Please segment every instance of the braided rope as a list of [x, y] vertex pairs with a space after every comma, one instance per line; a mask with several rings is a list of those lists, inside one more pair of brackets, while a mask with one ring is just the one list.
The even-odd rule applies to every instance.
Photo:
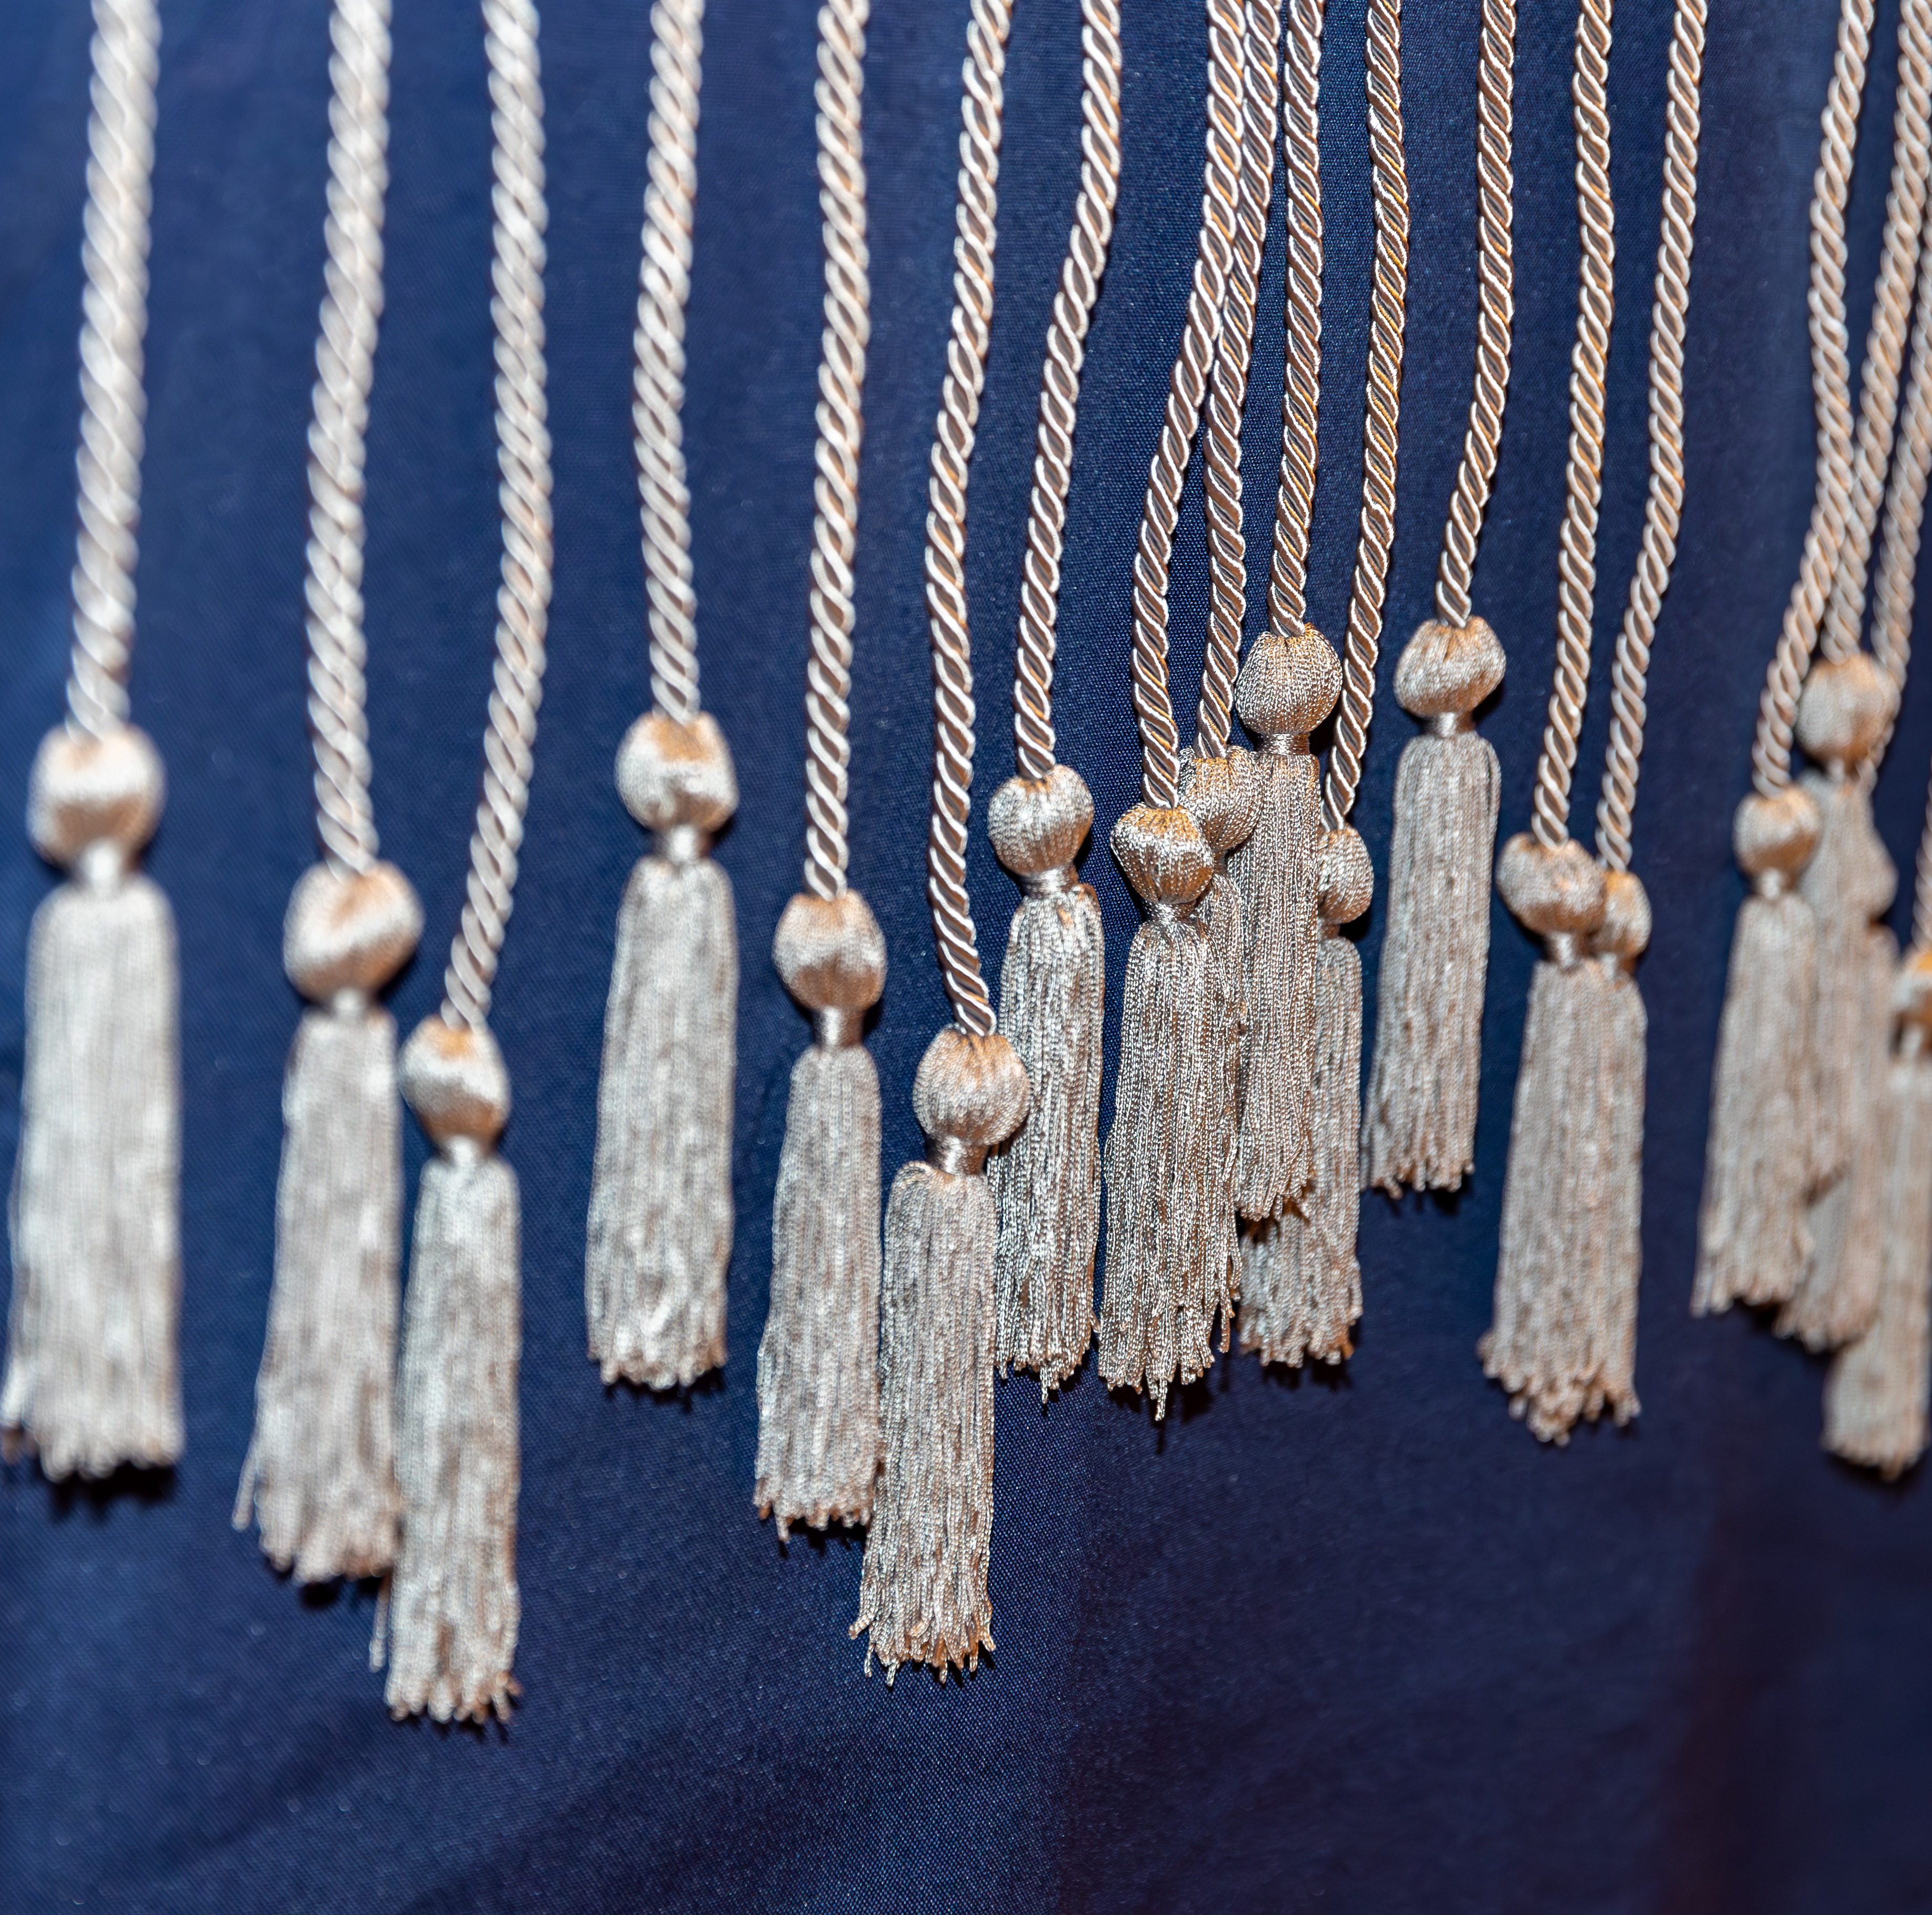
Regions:
[[141, 464], [144, 442], [143, 358], [159, 24], [155, 0], [94, 0], [87, 199], [84, 214], [82, 323], [79, 343], [82, 413], [77, 460], [79, 530], [72, 582], [74, 631], [68, 694], [70, 728], [98, 739], [125, 725], [129, 710], [127, 684], [134, 634]]
[[480, 1028], [486, 1021], [496, 967], [512, 908], [531, 773], [552, 575], [550, 446], [546, 418], [543, 281], [546, 215], [537, 11], [530, 0], [483, 0], [494, 146], [492, 311], [496, 329], [496, 407], [503, 545], [496, 635], [496, 655], [484, 743], [485, 770], [471, 843], [466, 902], [444, 977], [443, 1021]]
[[1694, 227], [1700, 120], [1700, 85], [1707, 0], [1677, 0], [1669, 65], [1662, 210], [1650, 338], [1649, 406], [1650, 477], [1640, 551], [1613, 659], [1610, 730], [1596, 827], [1597, 855], [1610, 870], [1629, 871], [1632, 824], [1646, 713], [1647, 679], [1657, 619], [1673, 567], [1684, 494], [1684, 356]]
[[1196, 750], [1204, 757], [1226, 755], [1246, 615], [1246, 566], [1244, 524], [1241, 432], [1252, 354], [1259, 270], [1268, 229], [1276, 125], [1279, 117], [1281, 15], [1279, 0], [1248, 0], [1244, 65], [1244, 132], [1236, 233], [1223, 320], [1202, 431], [1207, 542], [1210, 567], [1210, 602], [1196, 734]]
[[1342, 690], [1324, 785], [1324, 814], [1330, 830], [1346, 823], [1356, 795], [1372, 713], [1388, 566], [1394, 533], [1400, 399], [1403, 349], [1409, 225], [1401, 101], [1400, 0], [1370, 0], [1367, 16], [1366, 78], [1376, 236], [1364, 437], [1364, 494], [1342, 668]]
[[1533, 798], [1533, 831], [1540, 845], [1552, 850], [1566, 842], [1569, 794], [1588, 687], [1594, 608], [1595, 533], [1601, 488], [1606, 368], [1614, 308], [1613, 214], [1610, 185], [1610, 146], [1605, 91], [1611, 38], [1612, 0], [1581, 0], [1576, 35], [1573, 80], [1581, 262], [1576, 335], [1573, 348], [1565, 512], [1561, 534], [1559, 601], [1556, 664]]
[[1110, 248], [1120, 162], [1120, 100], [1121, 74], [1118, 0], [1082, 0], [1082, 173], [1071, 234], [1047, 338], [1022, 578], [1014, 690], [1016, 754], [1019, 773], [1030, 780], [1046, 778], [1057, 762], [1051, 703], [1061, 556], [1086, 335]]
[[1298, 632], [1306, 622], [1306, 581], [1311, 515], [1316, 485], [1321, 369], [1323, 229], [1319, 148], [1319, 68], [1325, 0], [1287, 0], [1288, 45], [1282, 89], [1287, 245], [1282, 434], [1269, 587], [1270, 627], [1285, 635]]
[[1821, 146], [1810, 209], [1812, 268], [1808, 301], [1818, 449], [1814, 505], [1798, 569], [1762, 694], [1752, 752], [1754, 786], [1760, 795], [1772, 797], [1791, 782], [1791, 749], [1798, 700], [1825, 609], [1846, 524], [1852, 477], [1852, 439], [1845, 303], [1846, 213], [1875, 0], [1843, 0], [1832, 80], [1821, 119]]
[[952, 308], [941, 399], [930, 463], [925, 567], [934, 686], [934, 763], [928, 839], [927, 888], [944, 983], [958, 1025], [972, 1035], [991, 1034], [996, 1021], [980, 967], [965, 874], [975, 719], [964, 567], [967, 492], [993, 310], [998, 157], [1004, 101], [1001, 82], [1012, 0], [973, 0], [964, 67]]
[[869, 334], [869, 266], [861, 118], [863, 59], [870, 0], [826, 0], [818, 14], [819, 76], [814, 90], [825, 286], [816, 424], [814, 506], [806, 698], [806, 851], [803, 881], [808, 893], [829, 900], [847, 889], [850, 698], [854, 620], [854, 586], [864, 383]]
[[326, 865], [340, 876], [369, 871], [380, 849], [370, 796], [363, 608], [365, 439], [382, 299], [382, 224], [386, 178], [389, 0], [337, 0], [332, 17], [330, 137], [325, 294], [320, 310], [308, 444], [310, 504], [304, 590], [317, 832]]
[[1513, 317], [1513, 64], [1516, 21], [1515, 0], [1484, 0], [1478, 78], [1478, 272], [1479, 307], [1475, 386], [1461, 461], [1444, 531], [1436, 590], [1438, 617], [1447, 626], [1465, 626], [1470, 619], [1472, 570], [1497, 461], [1510, 371]]
[[1242, 23], [1239, 0], [1207, 0], [1209, 59], [1202, 217], [1181, 344], [1172, 371], [1160, 439], [1151, 466], [1134, 562], [1134, 626], [1130, 679], [1143, 752], [1142, 796], [1153, 806], [1172, 809], [1178, 803], [1178, 737], [1166, 678], [1168, 569], [1184, 482], [1218, 345], [1238, 218], [1238, 181], [1244, 135]]
[[685, 330], [692, 260], [704, 0], [656, 0], [653, 8], [650, 156], [634, 344], [633, 421], [640, 509], [642, 554], [649, 608], [650, 671], [653, 704], [679, 724], [690, 724], [700, 710], [688, 485], [681, 425], [686, 364]]

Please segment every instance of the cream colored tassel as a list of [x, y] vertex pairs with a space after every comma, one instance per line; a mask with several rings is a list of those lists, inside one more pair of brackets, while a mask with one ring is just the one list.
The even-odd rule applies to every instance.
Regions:
[[1472, 1166], [1480, 1087], [1482, 1018], [1489, 945], [1490, 873], [1498, 806], [1499, 767], [1494, 748], [1474, 729], [1473, 713], [1502, 680], [1505, 662], [1502, 647], [1485, 621], [1475, 617], [1459, 627], [1432, 620], [1421, 626], [1401, 656], [1394, 681], [1398, 702], [1430, 728], [1404, 748], [1397, 773], [1389, 866], [1388, 917], [1381, 961], [1376, 1052], [1364, 1114], [1364, 1181], [1395, 1197], [1406, 1188], [1455, 1190]]
[[782, 1536], [792, 1524], [866, 1523], [872, 1517], [880, 1448], [878, 1343], [880, 1280], [880, 1106], [877, 1073], [862, 1040], [864, 1016], [884, 992], [886, 957], [882, 934], [862, 897], [848, 890], [833, 899], [795, 896], [779, 922], [774, 959], [790, 991], [814, 1013], [814, 1040], [794, 1065], [774, 1205], [770, 1308], [758, 1357], [759, 1428], [754, 1498], [760, 1517], [776, 1515]]
[[608, 1384], [620, 1378], [661, 1389], [685, 1387], [725, 1360], [725, 1286], [733, 1226], [730, 1178], [737, 973], [736, 932], [730, 881], [706, 854], [710, 838], [735, 811], [737, 794], [729, 752], [712, 718], [702, 713], [687, 725], [654, 710], [632, 726], [618, 758], [619, 788], [634, 817], [658, 834], [658, 850], [637, 863], [623, 901], [607, 1016], [586, 1265], [589, 1352]]
[[161, 891], [133, 866], [159, 818], [165, 786], [160, 759], [145, 734], [124, 725], [100, 737], [58, 728], [44, 741], [32, 769], [28, 825], [37, 850], [71, 875], [36, 911], [29, 944], [21, 1133], [12, 1209], [14, 1290], [0, 1424], [8, 1455], [34, 1451], [49, 1478], [106, 1476], [121, 1465], [171, 1466], [183, 1445], [176, 1343], [180, 1292], [178, 986], [173, 918]]
[[955, 1026], [938, 1034], [923, 1057], [914, 1085], [914, 1112], [929, 1140], [926, 1160], [904, 1166], [896, 1180], [887, 1211], [881, 1373], [884, 1450], [878, 1505], [867, 1541], [854, 1637], [869, 1630], [866, 1663], [881, 1662], [891, 1682], [902, 1663], [925, 1663], [944, 1679], [950, 1666], [976, 1668], [980, 1651], [994, 1649], [987, 1571], [993, 1511], [995, 1205], [982, 1172], [986, 1154], [1026, 1120], [1029, 1099], [1026, 1075], [1011, 1044], [998, 1034], [972, 1037]]
[[518, 1687], [511, 1674], [520, 1614], [514, 1559], [519, 1475], [518, 1372], [520, 1353], [520, 1204], [517, 1178], [494, 1148], [509, 1112], [509, 1085], [500, 1055], [487, 1028], [453, 1027], [436, 1016], [421, 1024], [403, 1051], [403, 1093], [440, 1152], [423, 1171], [413, 1236], [400, 1394], [398, 1472], [404, 1502], [403, 1540], [389, 1598], [386, 1703], [398, 1718], [425, 1712], [439, 1721], [506, 1718]]
[[362, 875], [313, 867], [297, 885], [284, 926], [284, 965], [291, 980], [317, 1008], [304, 1013], [289, 1060], [283, 1098], [285, 1137], [277, 1196], [275, 1277], [257, 1389], [256, 1421], [233, 1513], [237, 1529], [258, 1519], [264, 1553], [304, 1583], [381, 1574], [394, 1560], [400, 1501], [394, 1470], [394, 1380], [402, 1173], [394, 1021], [373, 998], [413, 952], [423, 923], [416, 893], [394, 867], [378, 863]]
[[1033, 1091], [1032, 1115], [1009, 1142], [990, 1157], [987, 1174], [1000, 1217], [996, 1269], [998, 1366], [1036, 1373], [1044, 1400], [1078, 1370], [1094, 1331], [1094, 1283], [1100, 1194], [1098, 1120], [1102, 1076], [1105, 982], [1103, 933], [1096, 895], [1078, 878], [1073, 861], [1091, 830], [1093, 800], [1077, 773], [1058, 764], [1046, 779], [1012, 779], [993, 795], [988, 824], [996, 854], [1028, 892], [1014, 915], [1001, 973], [999, 1022], [1021, 1059]]
[[1720, 1313], [1736, 1301], [1754, 1305], [1785, 1303], [1792, 1297], [1811, 1250], [1805, 1213], [1816, 1157], [1817, 1071], [1812, 1020], [1805, 1013], [1816, 999], [1818, 962], [1816, 920], [1794, 883], [1817, 842], [1817, 806], [1801, 786], [1786, 787], [1773, 798], [1752, 794], [1739, 806], [1732, 836], [1738, 861], [1754, 886], [1738, 915], [1714, 1076], [1693, 1314]]

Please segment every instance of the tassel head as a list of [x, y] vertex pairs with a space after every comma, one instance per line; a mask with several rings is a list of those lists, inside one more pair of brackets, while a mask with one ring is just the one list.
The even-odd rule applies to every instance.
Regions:
[[422, 908], [412, 887], [394, 865], [379, 861], [363, 873], [339, 872], [320, 864], [306, 872], [295, 887], [284, 923], [284, 965], [290, 981], [309, 1002], [326, 1007], [346, 991], [365, 1000], [373, 998], [406, 963], [417, 947], [423, 926]]
[[793, 896], [781, 917], [774, 940], [774, 962], [790, 995], [821, 1020], [828, 1016], [850, 1021], [855, 1034], [865, 1013], [882, 997], [886, 976], [886, 952], [883, 935], [867, 903], [856, 892], [847, 890], [830, 899], [803, 893]]
[[1014, 777], [998, 788], [989, 803], [988, 826], [990, 839], [1000, 863], [1030, 890], [1034, 881], [1046, 878], [1058, 880], [1050, 888], [1060, 889], [1072, 881], [1074, 863], [1090, 832], [1094, 816], [1093, 798], [1084, 780], [1072, 768], [1057, 764], [1044, 779]]
[[1394, 674], [1394, 689], [1398, 703], [1411, 715], [1433, 726], [1450, 722], [1447, 728], [1466, 729], [1476, 710], [1502, 683], [1507, 663], [1502, 646], [1486, 620], [1474, 617], [1465, 625], [1453, 626], [1432, 619], [1419, 627], [1400, 655]]
[[1560, 962], [1574, 955], [1580, 941], [1594, 933], [1603, 923], [1606, 907], [1606, 874], [1579, 842], [1568, 838], [1556, 848], [1544, 847], [1530, 833], [1517, 833], [1506, 842], [1498, 862], [1497, 886], [1510, 910], [1527, 929], [1546, 940], [1562, 941], [1552, 954]]
[[485, 1026], [452, 1025], [434, 1015], [419, 1024], [404, 1047], [400, 1060], [400, 1084], [404, 1097], [437, 1149], [455, 1157], [492, 1150], [508, 1121], [512, 1107], [508, 1071], [493, 1034]]
[[1340, 699], [1342, 677], [1340, 656], [1318, 630], [1306, 624], [1291, 634], [1268, 629], [1256, 639], [1242, 664], [1234, 689], [1236, 710], [1245, 727], [1268, 751], [1306, 750], [1308, 736], [1331, 714]]
[[1797, 707], [1794, 728], [1796, 738], [1808, 757], [1844, 778], [1861, 767], [1877, 749], [1898, 713], [1898, 688], [1891, 673], [1871, 655], [1859, 650], [1840, 659], [1821, 659], [1814, 662], [1807, 676]]
[[30, 771], [28, 814], [28, 836], [40, 854], [62, 869], [85, 872], [87, 866], [104, 864], [108, 878], [129, 868], [154, 834], [166, 798], [165, 773], [158, 753], [145, 731], [125, 724], [102, 738], [58, 726], [44, 737]]
[[644, 828], [662, 833], [685, 828], [710, 836], [720, 830], [737, 809], [738, 792], [731, 757], [716, 720], [702, 712], [686, 724], [655, 709], [634, 722], [621, 743], [616, 764], [616, 787], [628, 810]]

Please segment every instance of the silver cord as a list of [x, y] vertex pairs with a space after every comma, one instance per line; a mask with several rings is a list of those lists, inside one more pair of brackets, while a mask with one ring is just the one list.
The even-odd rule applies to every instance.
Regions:
[[869, 284], [861, 116], [863, 56], [870, 0], [827, 0], [818, 13], [819, 77], [814, 91], [825, 282], [815, 452], [814, 506], [806, 698], [806, 891], [822, 899], [838, 897], [847, 889], [850, 698], [854, 617], [854, 585], [864, 382], [869, 333]]
[[928, 891], [944, 981], [958, 1025], [971, 1035], [992, 1034], [996, 1020], [980, 967], [965, 875], [975, 719], [964, 566], [968, 485], [993, 311], [998, 160], [1004, 102], [1001, 82], [1012, 0], [973, 0], [964, 67], [952, 303], [944, 382], [930, 461], [925, 568], [934, 689], [934, 759], [928, 852]]
[[466, 902], [445, 976], [442, 1015], [446, 1023], [480, 1028], [486, 1022], [496, 968], [512, 905], [531, 774], [552, 578], [550, 441], [546, 422], [543, 274], [546, 219], [537, 10], [530, 0], [483, 0], [493, 128], [493, 314], [496, 331], [496, 419], [503, 544], [493, 684], [484, 743], [485, 770], [471, 843]]
[[159, 21], [154, 0], [94, 0], [87, 199], [84, 213], [82, 323], [79, 343], [82, 413], [77, 458], [79, 531], [72, 582], [74, 632], [68, 693], [70, 729], [100, 739], [128, 722], [127, 684], [134, 628], [136, 566], [145, 410], [143, 377]]
[[1120, 163], [1120, 102], [1121, 67], [1118, 0], [1082, 0], [1082, 170], [1073, 224], [1047, 338], [1022, 585], [1014, 692], [1016, 757], [1019, 773], [1029, 779], [1045, 779], [1057, 762], [1052, 701], [1060, 562], [1086, 335], [1108, 254]]

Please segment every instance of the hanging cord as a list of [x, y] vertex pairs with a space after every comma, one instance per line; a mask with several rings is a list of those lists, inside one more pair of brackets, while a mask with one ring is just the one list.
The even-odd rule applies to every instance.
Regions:
[[83, 414], [77, 458], [79, 530], [72, 582], [74, 634], [68, 695], [70, 730], [98, 740], [122, 728], [128, 720], [128, 680], [134, 627], [136, 569], [145, 408], [143, 373], [159, 21], [154, 0], [95, 0], [83, 265], [86, 278], [80, 348]]
[[1847, 522], [1852, 468], [1852, 434], [1845, 304], [1846, 215], [1875, 0], [1843, 0], [1832, 80], [1822, 118], [1822, 139], [1810, 211], [1812, 260], [1809, 307], [1818, 449], [1814, 506], [1799, 567], [1762, 698], [1752, 752], [1754, 787], [1760, 796], [1772, 797], [1791, 783], [1791, 750], [1798, 697], [1826, 605]]
[[996, 1022], [980, 967], [964, 872], [976, 714], [972, 695], [969, 620], [964, 569], [968, 485], [993, 308], [998, 174], [1005, 43], [1011, 21], [1011, 0], [973, 0], [963, 86], [952, 308], [946, 373], [931, 461], [925, 565], [935, 690], [935, 752], [928, 856], [928, 890], [944, 984], [959, 1026], [975, 1037], [991, 1034]]
[[1244, 521], [1240, 435], [1247, 392], [1261, 260], [1266, 242], [1276, 127], [1279, 119], [1281, 16], [1279, 0], [1248, 0], [1244, 68], [1244, 130], [1237, 225], [1222, 332], [1207, 403], [1202, 435], [1206, 525], [1210, 575], [1210, 603], [1196, 743], [1202, 758], [1226, 754], [1246, 614], [1246, 568]]
[[1479, 312], [1475, 390], [1438, 566], [1435, 599], [1438, 617], [1444, 625], [1461, 629], [1470, 623], [1472, 569], [1496, 464], [1510, 372], [1513, 316], [1512, 150], [1513, 65], [1516, 21], [1515, 0], [1484, 0], [1478, 69], [1478, 126]]
[[1646, 713], [1647, 679], [1657, 619], [1674, 565], [1684, 493], [1684, 349], [1696, 209], [1701, 71], [1707, 0], [1679, 0], [1676, 10], [1667, 81], [1664, 195], [1650, 341], [1649, 405], [1650, 478], [1640, 551], [1613, 659], [1610, 722], [1596, 828], [1597, 855], [1609, 869], [1622, 873], [1630, 869], [1632, 824]]
[[1576, 337], [1573, 350], [1565, 512], [1561, 535], [1558, 644], [1549, 712], [1537, 767], [1532, 828], [1538, 843], [1553, 851], [1567, 842], [1569, 794], [1588, 686], [1594, 606], [1595, 536], [1601, 485], [1605, 373], [1614, 307], [1612, 207], [1610, 188], [1610, 131], [1605, 92], [1611, 35], [1611, 0], [1583, 0], [1578, 17], [1573, 77], [1580, 228], [1582, 255]]
[[1210, 0], [1207, 152], [1202, 219], [1182, 341], [1171, 377], [1160, 438], [1151, 467], [1135, 560], [1133, 644], [1130, 668], [1132, 695], [1143, 749], [1142, 795], [1149, 806], [1170, 809], [1178, 803], [1178, 739], [1166, 677], [1168, 566], [1186, 473], [1220, 336], [1237, 224], [1244, 123], [1241, 11], [1237, 0]]
[[1020, 775], [1034, 781], [1049, 776], [1057, 761], [1052, 702], [1060, 563], [1086, 335], [1110, 246], [1120, 163], [1120, 96], [1121, 73], [1118, 0], [1082, 0], [1082, 167], [1072, 229], [1047, 339], [1022, 587], [1014, 695], [1016, 755]]
[[310, 727], [314, 760], [317, 830], [327, 867], [338, 878], [369, 873], [380, 850], [370, 797], [363, 599], [365, 442], [375, 353], [382, 308], [390, 9], [387, 0], [338, 0], [332, 17], [330, 182], [325, 233], [327, 257], [309, 436], [310, 536], [306, 551]]
[[1324, 815], [1328, 828], [1338, 830], [1348, 820], [1357, 793], [1372, 710], [1388, 570], [1394, 530], [1397, 443], [1410, 222], [1401, 111], [1400, 0], [1371, 0], [1367, 18], [1366, 64], [1376, 241], [1368, 370], [1363, 504], [1344, 657], [1342, 692], [1324, 787]]
[[847, 890], [850, 698], [854, 617], [854, 585], [864, 382], [869, 333], [869, 270], [860, 113], [868, 0], [827, 0], [818, 16], [819, 77], [814, 90], [825, 281], [817, 429], [806, 713], [806, 891], [822, 899], [837, 898]]
[[483, 1028], [512, 904], [531, 773], [552, 578], [550, 440], [546, 425], [542, 275], [545, 259], [542, 106], [536, 47], [537, 11], [530, 0], [483, 0], [494, 137], [493, 310], [496, 329], [496, 409], [503, 542], [493, 686], [484, 745], [485, 770], [471, 843], [466, 899], [445, 974], [442, 1019], [452, 1027]]
[[653, 704], [678, 724], [689, 725], [700, 712], [688, 485], [680, 422], [684, 396], [686, 311], [689, 294], [704, 0], [657, 0], [652, 11], [653, 74], [650, 90], [650, 149], [635, 330], [633, 419], [640, 507], [643, 558], [649, 605], [650, 673]]

